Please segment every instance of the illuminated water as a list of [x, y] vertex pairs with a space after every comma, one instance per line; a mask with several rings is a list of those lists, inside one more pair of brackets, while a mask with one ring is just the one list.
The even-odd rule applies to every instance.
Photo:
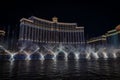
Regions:
[[120, 48], [116, 49], [107, 47], [108, 48], [100, 47], [97, 49], [96, 49], [92, 47], [88, 47], [84, 48], [80, 47], [75, 48], [74, 46], [68, 46], [64, 45], [54, 46], [48, 45], [40, 47], [37, 45], [32, 44], [31, 46], [25, 45], [21, 46], [19, 50], [15, 52], [10, 51], [0, 45], [1, 52], [2, 51], [4, 51], [4, 53], [1, 53], [0, 56], [0, 80], [43, 80], [120, 80]]
[[101, 47], [97, 48], [88, 46], [84, 47], [79, 47], [81, 46], [76, 47], [73, 45], [65, 45], [59, 44], [58, 46], [54, 45], [50, 46], [52, 45], [42, 45], [41, 50], [40, 47], [38, 45], [34, 44], [33, 44], [29, 46], [28, 44], [24, 44], [24, 45], [20, 47], [18, 51], [15, 52], [11, 51], [8, 50], [1, 45], [0, 44], [0, 49], [4, 52], [1, 52], [0, 56], [0, 60], [6, 60], [6, 59], [10, 61], [19, 60], [42, 60], [51, 59], [57, 61], [55, 60], [61, 59], [66, 60], [66, 61], [70, 59], [75, 60], [83, 59], [87, 59], [88, 60], [93, 59], [97, 60], [101, 58], [106, 59], [112, 58], [115, 59], [118, 57], [120, 57], [120, 48], [106, 47]]
[[120, 59], [116, 58], [118, 59], [99, 60], [81, 60], [77, 61], [73, 60], [71, 61], [59, 60], [55, 61], [53, 60], [43, 60], [45, 61], [36, 60], [32, 61], [34, 60], [28, 61], [30, 60], [13, 61], [14, 62], [6, 61], [0, 61], [0, 80], [120, 80]]

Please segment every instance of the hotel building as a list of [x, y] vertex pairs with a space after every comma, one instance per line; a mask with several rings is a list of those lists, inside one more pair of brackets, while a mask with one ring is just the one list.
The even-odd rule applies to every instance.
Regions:
[[100, 45], [104, 46], [108, 45], [106, 43], [106, 35], [102, 35], [102, 36], [92, 38], [87, 41], [87, 44], [92, 46], [96, 46]]
[[104, 34], [106, 35], [102, 35], [102, 36], [89, 39], [87, 42], [88, 45], [92, 45], [96, 46], [99, 45], [112, 47], [119, 48], [120, 46], [120, 25], [116, 26], [116, 28], [108, 31], [106, 31], [108, 32]]
[[116, 28], [107, 32], [106, 34], [107, 38], [107, 44], [110, 46], [116, 47], [116, 48], [120, 47], [120, 25], [116, 26]]
[[20, 25], [19, 40], [20, 42], [23, 41], [21, 42], [25, 41], [29, 41], [31, 42], [44, 44], [45, 43], [55, 43], [70, 44], [79, 44], [81, 45], [85, 43], [84, 36], [84, 27], [79, 27], [78, 28], [77, 23], [70, 23], [58, 22], [58, 18], [57, 17], [53, 17], [52, 20], [52, 21], [47, 20], [43, 19], [33, 16], [29, 17], [28, 19], [24, 18], [23, 17], [20, 21]]

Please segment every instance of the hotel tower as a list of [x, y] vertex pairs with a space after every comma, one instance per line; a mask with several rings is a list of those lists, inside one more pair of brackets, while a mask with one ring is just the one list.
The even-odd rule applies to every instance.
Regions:
[[24, 18], [23, 17], [20, 21], [20, 26], [19, 39], [20, 43], [22, 40], [22, 42], [27, 41], [35, 43], [43, 44], [46, 43], [44, 44], [49, 43], [56, 43], [60, 44], [58, 43], [67, 44], [79, 44], [81, 45], [85, 43], [84, 36], [84, 27], [79, 27], [78, 28], [77, 23], [70, 23], [58, 22], [58, 18], [57, 17], [53, 17], [52, 20], [52, 21], [47, 20], [43, 19], [33, 16], [29, 17], [28, 19]]

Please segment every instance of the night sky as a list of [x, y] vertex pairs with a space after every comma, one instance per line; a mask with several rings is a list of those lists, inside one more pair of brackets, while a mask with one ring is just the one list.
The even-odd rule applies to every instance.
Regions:
[[114, 29], [119, 23], [120, 25], [120, 7], [119, 2], [112, 1], [106, 0], [99, 2], [98, 0], [94, 1], [90, 0], [53, 0], [32, 0], [0, 0], [0, 27], [2, 27], [11, 26], [13, 29], [16, 28], [15, 26], [19, 27], [19, 20], [23, 17], [27, 18], [31, 16], [34, 16], [39, 17], [45, 19], [52, 20], [50, 19], [54, 16], [58, 17], [60, 22], [74, 22], [78, 23], [78, 26], [84, 26], [85, 28], [85, 34], [86, 38], [94, 37], [99, 36], [103, 34], [109, 30]]

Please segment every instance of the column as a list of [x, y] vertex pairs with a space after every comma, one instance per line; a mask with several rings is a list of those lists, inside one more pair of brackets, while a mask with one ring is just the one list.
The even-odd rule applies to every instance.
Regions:
[[38, 28], [36, 28], [36, 42], [38, 42]]
[[58, 44], [59, 40], [59, 32], [57, 28], [56, 35], [56, 41]]
[[52, 35], [53, 37], [52, 33], [53, 33], [51, 29], [50, 31], [51, 35], [50, 33], [51, 44], [52, 42]]
[[39, 28], [37, 28], [37, 42], [39, 42]]
[[77, 37], [77, 31], [75, 31], [76, 43], [77, 45], [77, 39], [78, 35]]
[[32, 27], [32, 37], [34, 43], [34, 27]]
[[48, 37], [47, 33], [47, 29], [45, 29], [45, 35], [46, 33], [45, 38], [46, 38], [45, 42], [47, 43], [47, 35]]
[[40, 33], [40, 28], [38, 28], [38, 41], [39, 43]]
[[25, 26], [25, 40], [27, 40], [27, 26]]
[[40, 30], [40, 36], [39, 41], [42, 42], [42, 31], [40, 27], [39, 32]]
[[41, 33], [41, 39], [40, 39], [42, 43], [43, 41], [43, 29], [42, 25], [43, 27], [43, 22], [41, 22], [41, 31], [40, 29]]
[[67, 34], [68, 38], [68, 45], [69, 43], [69, 30]]
[[57, 40], [57, 36], [58, 38], [57, 33], [58, 31], [56, 29], [55, 34], [55, 43], [59, 42]]
[[31, 35], [32, 33], [31, 37], [32, 42], [33, 40], [33, 27], [31, 27]]
[[50, 32], [48, 28], [47, 35], [47, 41], [49, 44], [50, 40]]
[[34, 42], [36, 42], [36, 28], [34, 28]]
[[35, 28], [35, 42], [37, 42], [37, 28]]
[[60, 42], [59, 37], [60, 39], [60, 35], [58, 30], [57, 36], [58, 34], [57, 38], [58, 36], [57, 40], [58, 38], [58, 44]]
[[38, 38], [38, 42], [40, 42], [40, 28], [38, 28], [38, 32], [39, 30], [38, 35], [39, 33]]
[[34, 39], [36, 43], [36, 28], [34, 28]]
[[83, 34], [83, 45], [85, 41], [84, 40], [84, 31], [82, 32]]
[[72, 33], [72, 29], [70, 32], [70, 42], [72, 45], [73, 40]]
[[67, 29], [64, 30], [66, 30], [65, 33], [65, 43], [67, 43]]
[[83, 42], [83, 31], [82, 33], [82, 44]]
[[71, 40], [70, 39], [70, 35], [71, 37], [70, 32], [70, 30], [68, 34], [69, 36], [69, 44]]
[[46, 29], [44, 29], [44, 41], [46, 44]]
[[63, 29], [63, 43], [65, 43], [65, 34], [64, 36], [65, 31]]
[[75, 31], [74, 32], [74, 45], [76, 41]]
[[56, 42], [56, 31], [57, 33], [56, 28], [54, 32], [55, 38], [55, 44]]
[[75, 34], [75, 30], [74, 33], [74, 45], [76, 41], [75, 38], [76, 40]]
[[48, 32], [48, 27], [46, 30], [46, 41], [48, 44], [48, 35], [49, 37]]
[[59, 37], [60, 39], [60, 35], [58, 30], [57, 35], [58, 35], [57, 38], [58, 44], [60, 42]]
[[61, 44], [61, 30], [59, 33], [59, 41]]
[[63, 34], [62, 36], [63, 32], [61, 30], [61, 44], [63, 41]]
[[82, 45], [82, 32], [79, 32], [80, 36], [80, 42]]
[[43, 29], [41, 29], [41, 42], [43, 42]]
[[62, 31], [62, 43], [64, 43], [64, 31]]
[[29, 30], [28, 29], [28, 24], [26, 27], [26, 38], [28, 41], [28, 34]]
[[79, 37], [79, 31], [77, 33], [77, 37], [78, 39], [77, 40], [79, 45], [80, 40], [79, 42], [80, 35]]
[[53, 44], [55, 41], [55, 34], [53, 29]]
[[24, 41], [24, 24], [22, 27], [22, 38]]
[[20, 26], [20, 39], [24, 40], [24, 25], [22, 23]]
[[28, 27], [28, 31], [29, 29], [28, 34], [28, 40], [30, 40], [30, 36], [31, 30], [30, 32], [31, 28], [32, 27]]
[[72, 33], [72, 41], [74, 45], [74, 30]]
[[62, 31], [60, 31], [60, 41], [62, 44]]
[[67, 34], [67, 30], [65, 33], [66, 42], [65, 40], [66, 44], [68, 39]]
[[40, 32], [40, 28], [37, 30], [39, 30], [38, 35], [39, 33], [38, 42], [40, 42], [40, 36], [41, 38]]
[[77, 31], [75, 31], [75, 35], [76, 41], [75, 43], [77, 44], [77, 39], [78, 35], [77, 37]]
[[67, 45], [68, 43], [68, 38], [69, 40], [68, 36], [69, 38], [68, 34], [68, 30], [66, 33], [67, 41]]
[[71, 45], [71, 39], [72, 39], [71, 35], [71, 31], [69, 32], [70, 40], [69, 41]]
[[62, 43], [64, 43], [64, 31], [62, 29]]
[[50, 32], [51, 30], [51, 44], [53, 41], [53, 30], [52, 29], [54, 25], [52, 25], [51, 28]]
[[26, 38], [26, 26], [24, 24], [24, 35], [23, 33], [24, 37], [24, 41]]
[[45, 42], [45, 29], [43, 29], [43, 42]]
[[47, 30], [47, 43], [49, 43], [49, 30]]
[[62, 29], [61, 33], [62, 31], [62, 43], [64, 43], [64, 29]]
[[50, 44], [51, 42], [51, 30], [49, 32], [50, 34], [50, 38], [49, 36], [50, 40]]

